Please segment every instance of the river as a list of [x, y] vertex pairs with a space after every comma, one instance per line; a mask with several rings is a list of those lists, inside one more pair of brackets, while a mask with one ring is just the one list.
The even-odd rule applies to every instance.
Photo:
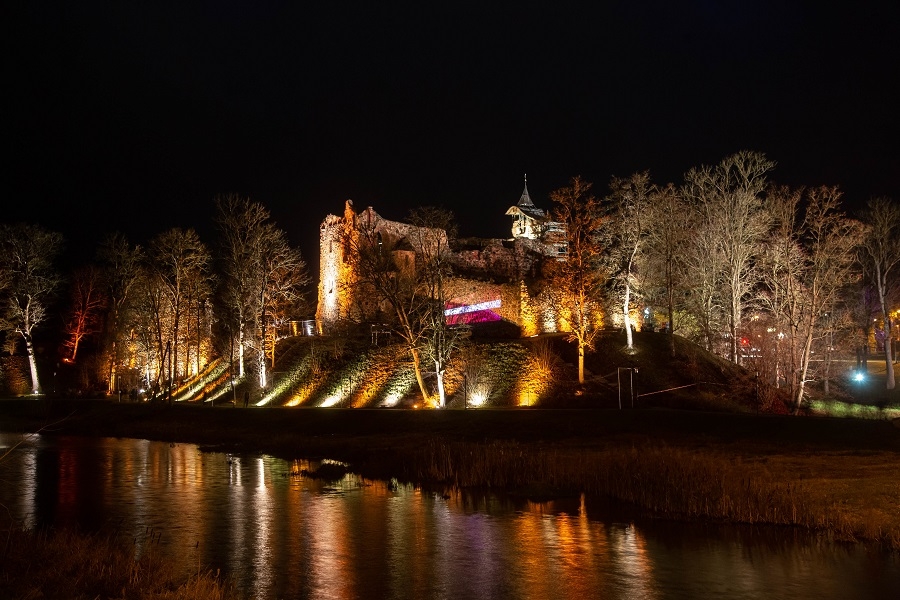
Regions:
[[[585, 497], [538, 503], [488, 493], [428, 491], [405, 483], [366, 480], [351, 474], [331, 483], [300, 476], [300, 471], [318, 465], [263, 456], [201, 451], [197, 446], [126, 439], [33, 436], [0, 463], [0, 499], [2, 519], [29, 527], [76, 525], [87, 531], [107, 530], [133, 539], [139, 552], [165, 552], [178, 558], [188, 572], [201, 564], [231, 574], [242, 597], [257, 599], [296, 598], [508, 598], [513, 599], [664, 598], [801, 599], [892, 598], [900, 587], [900, 558], [865, 546], [834, 543], [825, 537], [784, 529], [687, 524], [627, 518], [602, 503]], [[0, 433], [0, 455], [22, 437]]]

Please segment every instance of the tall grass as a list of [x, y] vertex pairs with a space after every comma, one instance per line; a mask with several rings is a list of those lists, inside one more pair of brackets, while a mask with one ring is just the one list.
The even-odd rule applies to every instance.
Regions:
[[193, 575], [185, 575], [182, 565], [151, 551], [137, 559], [133, 544], [108, 535], [87, 535], [68, 530], [36, 531], [15, 529], [3, 533], [4, 550], [0, 564], [0, 596], [11, 600], [39, 598], [142, 600], [224, 600], [236, 597], [233, 587], [217, 573], [199, 568]]
[[831, 416], [870, 419], [891, 420], [900, 418], [900, 405], [872, 405], [836, 400], [814, 400], [809, 403], [810, 411], [815, 414], [819, 414]]
[[464, 487], [545, 489], [549, 491], [584, 493], [608, 497], [638, 506], [656, 515], [668, 518], [795, 526], [829, 532], [844, 540], [869, 540], [883, 543], [894, 549], [900, 549], [900, 526], [896, 520], [883, 520], [873, 513], [860, 514], [838, 501], [823, 502], [812, 494], [803, 481], [792, 481], [760, 464], [746, 464], [735, 457], [709, 450], [692, 450], [649, 445], [644, 447], [593, 449], [547, 448], [536, 451], [534, 446], [505, 441], [482, 443], [455, 442], [436, 439], [423, 445], [409, 463], [403, 476], [415, 481], [435, 482]]

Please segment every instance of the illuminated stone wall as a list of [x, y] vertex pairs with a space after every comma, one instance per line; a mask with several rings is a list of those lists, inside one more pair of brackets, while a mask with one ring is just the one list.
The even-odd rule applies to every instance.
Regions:
[[456, 272], [464, 276], [475, 278], [485, 278], [510, 282], [515, 282], [525, 279], [540, 278], [543, 263], [546, 259], [542, 242], [526, 239], [507, 240], [495, 239], [478, 239], [468, 238], [459, 241], [451, 261]]
[[355, 218], [352, 208], [352, 202], [348, 200], [345, 206], [345, 214], [343, 218], [335, 215], [327, 215], [320, 227], [320, 270], [316, 318], [320, 328], [325, 328], [351, 316], [353, 286], [356, 280], [349, 251], [353, 246], [356, 233]]
[[514, 283], [498, 283], [465, 278], [453, 277], [446, 281], [444, 289], [448, 299], [448, 305], [463, 306], [470, 306], [499, 300], [499, 307], [490, 309], [502, 319], [520, 326], [520, 307], [518, 286]]
[[[564, 315], [559, 314], [558, 304], [553, 291], [542, 287], [542, 270], [547, 261], [556, 259], [556, 249], [540, 241], [523, 238], [512, 240], [469, 238], [458, 242], [450, 259], [456, 276], [448, 280], [445, 289], [450, 307], [461, 307], [489, 303], [501, 319], [520, 327], [523, 337], [566, 330]], [[424, 232], [410, 225], [384, 219], [370, 207], [356, 215], [352, 208], [352, 202], [347, 201], [343, 218], [329, 214], [322, 223], [320, 233], [320, 275], [317, 320], [323, 333], [341, 319], [372, 320], [384, 315], [385, 310], [375, 295], [358, 286], [349, 253], [357, 246], [360, 227], [377, 232], [392, 250], [398, 270], [415, 269], [416, 245], [423, 240], [436, 239], [433, 235], [419, 235]]]

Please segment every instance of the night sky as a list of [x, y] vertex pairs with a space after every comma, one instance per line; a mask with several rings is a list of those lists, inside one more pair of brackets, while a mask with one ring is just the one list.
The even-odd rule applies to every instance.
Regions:
[[6, 8], [0, 27], [4, 42], [2, 220], [36, 222], [68, 236], [70, 257], [89, 258], [104, 232], [120, 230], [139, 243], [170, 227], [193, 227], [211, 243], [213, 197], [234, 191], [263, 203], [315, 268], [318, 225], [328, 212], [339, 214], [347, 197], [360, 209], [372, 204], [384, 217], [402, 220], [413, 206], [440, 205], [457, 214], [461, 234], [505, 238], [511, 225], [504, 211], [519, 199], [525, 172], [534, 202], [549, 209], [548, 193], [579, 173], [604, 193], [610, 178], [648, 169], [655, 183], [680, 182], [686, 170], [743, 149], [762, 151], [778, 163], [771, 179], [793, 185], [840, 185], [851, 209], [880, 194], [900, 200], [900, 4], [893, 2], [824, 7], [822, 2], [622, 2], [618, 8], [565, 8], [526, 2], [504, 6], [371, 3], [365, 8], [342, 2], [215, 1], [196, 3], [63, 1], [16, 1]]

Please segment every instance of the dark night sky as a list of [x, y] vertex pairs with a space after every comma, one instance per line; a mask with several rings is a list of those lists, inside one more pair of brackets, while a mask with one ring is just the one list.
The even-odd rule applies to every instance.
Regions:
[[779, 164], [771, 178], [792, 185], [838, 184], [852, 208], [879, 194], [900, 200], [899, 4], [848, 3], [846, 8], [822, 6], [825, 2], [624, 2], [617, 8], [564, 8], [527, 2], [498, 7], [454, 3], [440, 10], [422, 2], [402, 7], [373, 2], [363, 9], [344, 2], [215, 1], [199, 3], [50, 1], [16, 1], [4, 11], [3, 141], [7, 149], [2, 172], [3, 220], [36, 222], [67, 234], [71, 255], [89, 257], [105, 231], [120, 230], [139, 243], [170, 227], [194, 227], [211, 242], [213, 197], [235, 191], [265, 204], [314, 267], [319, 223], [328, 212], [339, 214], [346, 198], [400, 220], [415, 206], [441, 205], [457, 213], [462, 235], [505, 237], [510, 225], [503, 212], [518, 199], [526, 172], [534, 201], [547, 208], [549, 192], [580, 173], [603, 193], [610, 178], [648, 169], [656, 183], [679, 182], [689, 167], [713, 163], [740, 149], [763, 151]]

